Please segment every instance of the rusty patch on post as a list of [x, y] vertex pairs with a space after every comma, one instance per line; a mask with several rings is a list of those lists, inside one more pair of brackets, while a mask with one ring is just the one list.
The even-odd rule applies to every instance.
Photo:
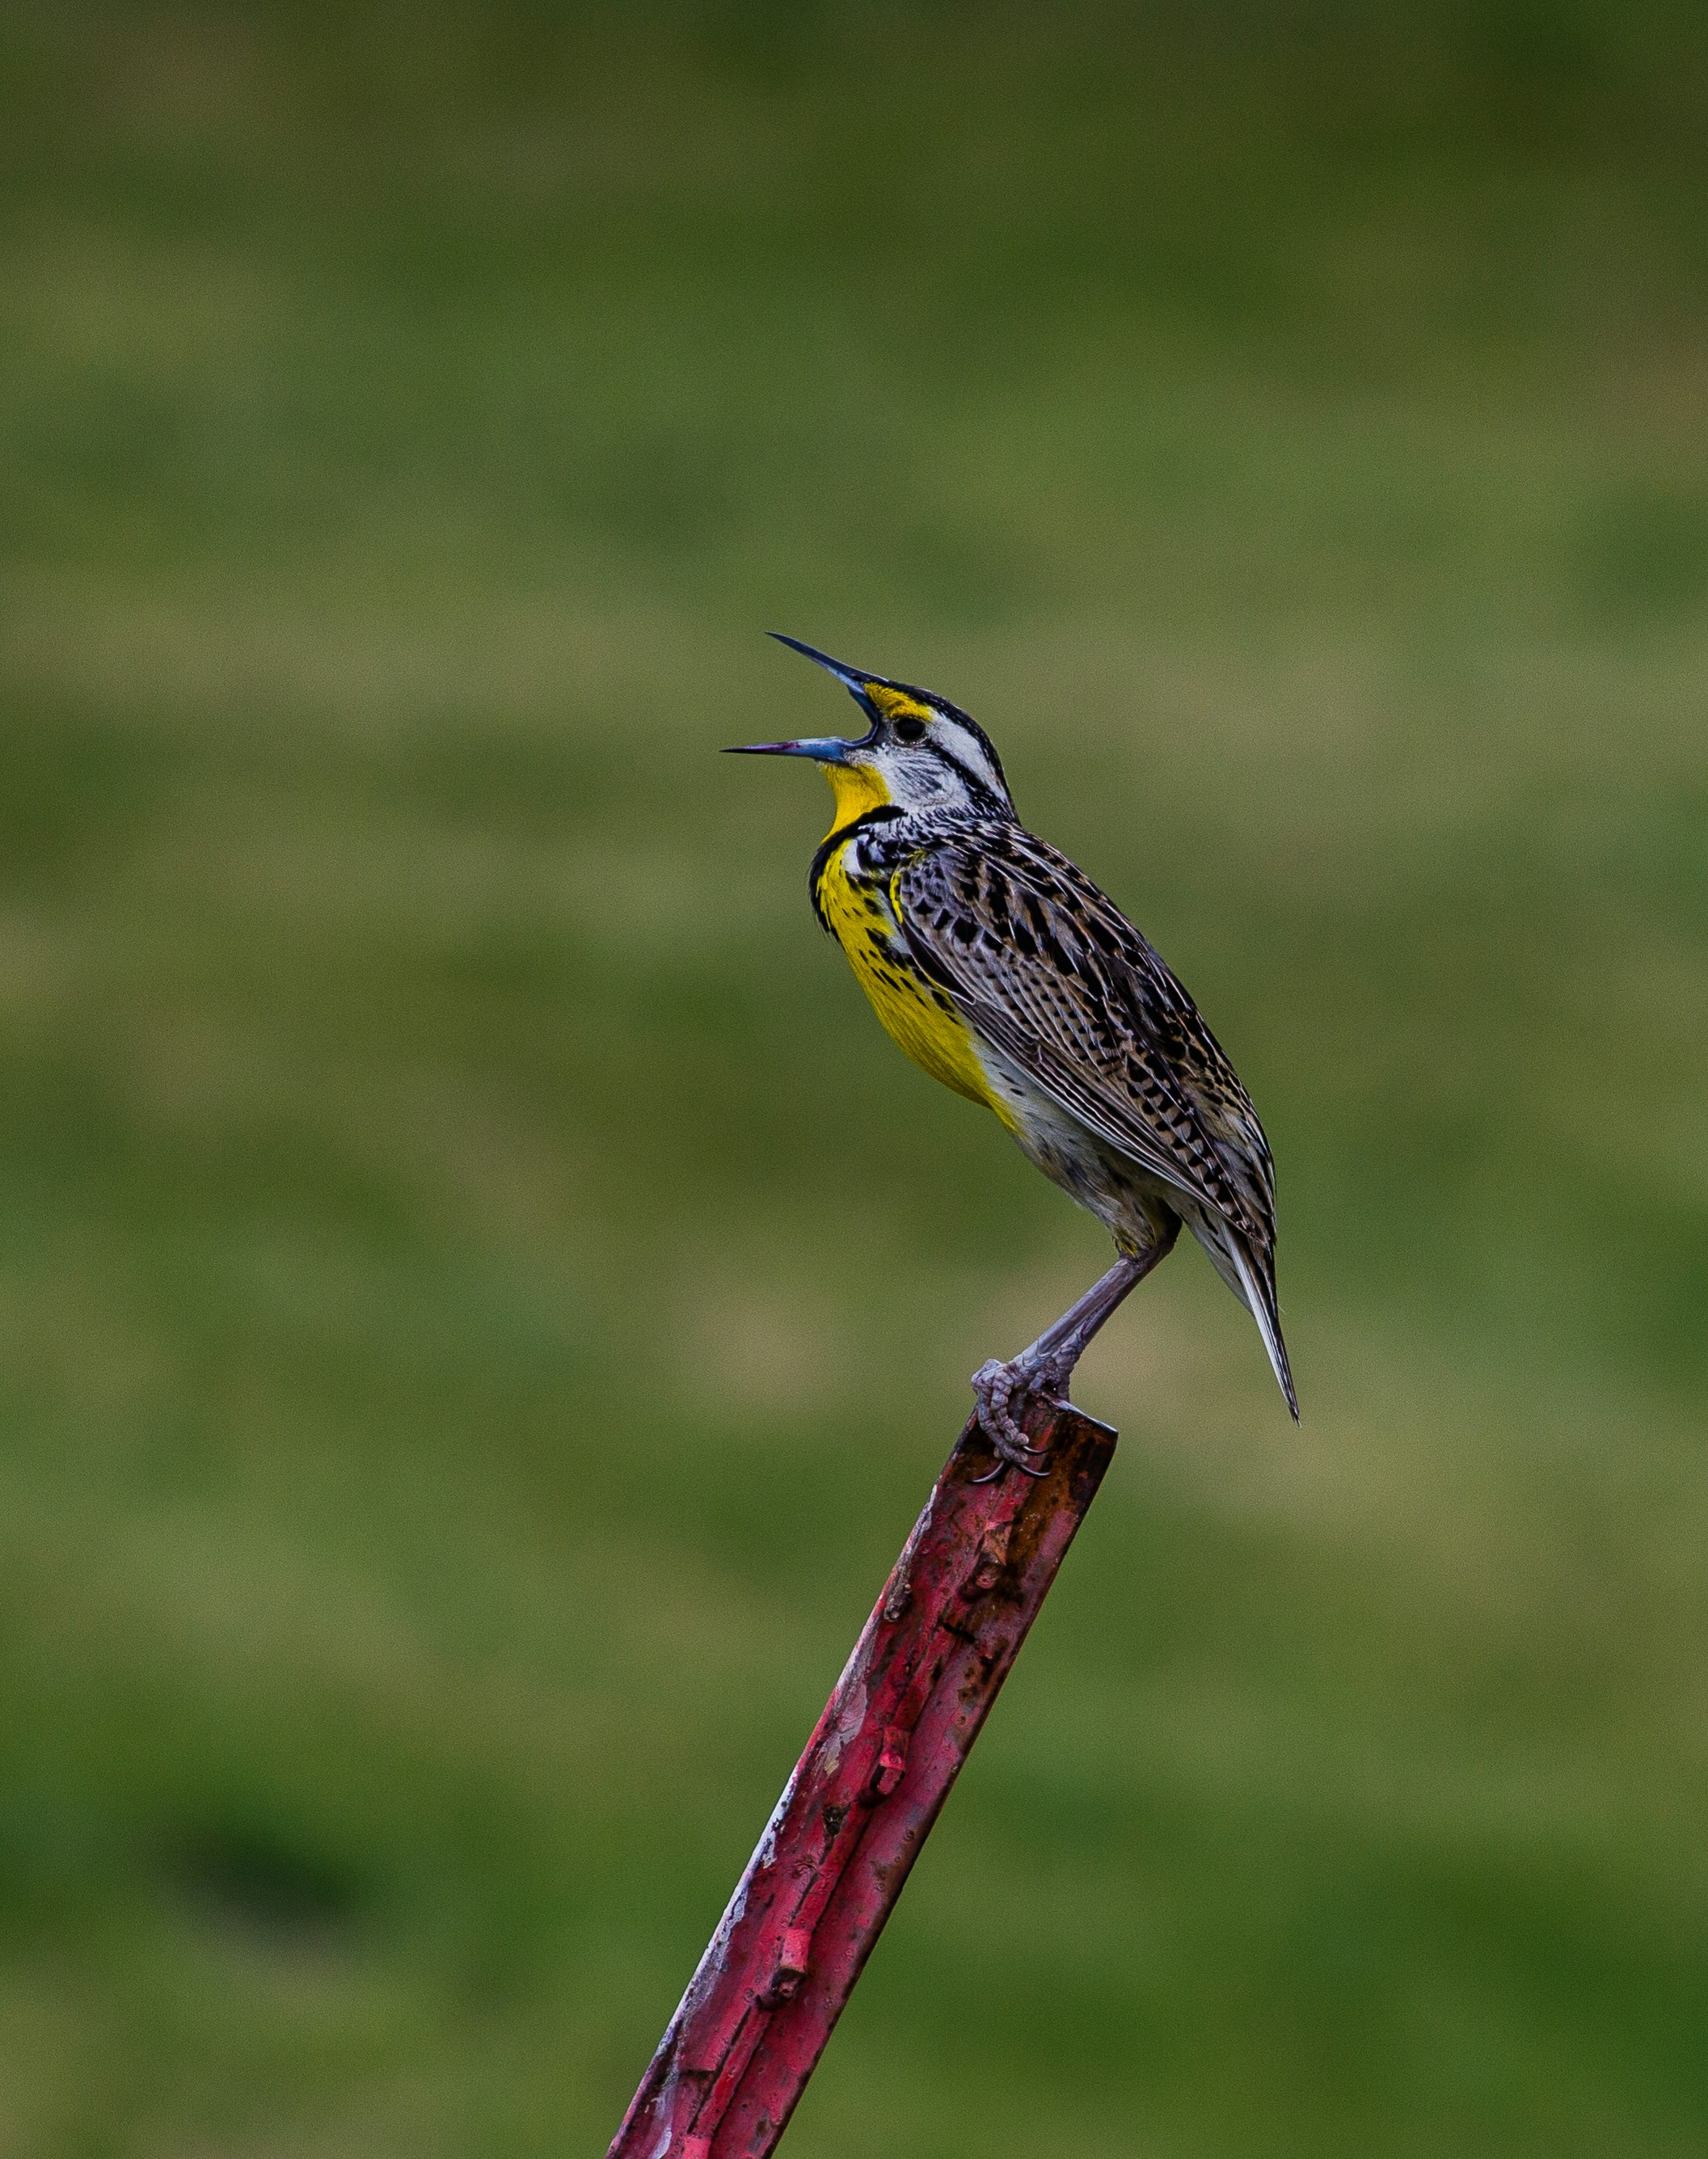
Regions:
[[989, 1447], [970, 1425], [939, 1481], [611, 2148], [610, 2159], [769, 2159], [1053, 1577], [1113, 1452], [1114, 1434], [1069, 1411], [1038, 1419], [1033, 1437], [1053, 1449], [1046, 1478], [979, 1482]]

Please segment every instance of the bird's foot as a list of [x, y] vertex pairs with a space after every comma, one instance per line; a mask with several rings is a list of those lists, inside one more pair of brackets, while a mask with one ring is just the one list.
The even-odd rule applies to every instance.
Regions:
[[1048, 1449], [1031, 1442], [1013, 1413], [1013, 1403], [1029, 1400], [1053, 1407], [1064, 1406], [1058, 1401], [1057, 1388], [1065, 1385], [1065, 1375], [1034, 1369], [1022, 1358], [1007, 1362], [990, 1359], [971, 1376], [977, 1421], [998, 1458], [991, 1470], [970, 1481], [980, 1483], [996, 1480], [1011, 1467], [1030, 1477], [1041, 1478], [1046, 1473]]

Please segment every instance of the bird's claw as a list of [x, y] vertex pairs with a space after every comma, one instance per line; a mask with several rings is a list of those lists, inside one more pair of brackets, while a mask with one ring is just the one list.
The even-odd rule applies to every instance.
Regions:
[[971, 1377], [978, 1424], [998, 1458], [990, 1471], [970, 1481], [976, 1484], [996, 1481], [1011, 1467], [1036, 1479], [1047, 1474], [1047, 1464], [1042, 1459], [1049, 1451], [1029, 1440], [1009, 1406], [1017, 1395], [1054, 1406], [1054, 1397], [1045, 1375], [1032, 1372], [1018, 1360], [1008, 1364], [991, 1359]]

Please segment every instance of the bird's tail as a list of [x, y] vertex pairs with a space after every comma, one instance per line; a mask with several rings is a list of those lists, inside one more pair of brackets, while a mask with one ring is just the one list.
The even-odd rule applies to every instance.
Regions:
[[1280, 1321], [1273, 1267], [1252, 1251], [1239, 1232], [1220, 1217], [1189, 1218], [1190, 1224], [1225, 1281], [1255, 1318], [1270, 1362], [1295, 1422], [1301, 1416]]

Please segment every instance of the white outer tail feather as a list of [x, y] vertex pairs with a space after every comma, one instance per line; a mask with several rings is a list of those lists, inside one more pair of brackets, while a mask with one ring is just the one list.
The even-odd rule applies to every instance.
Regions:
[[1299, 1410], [1275, 1302], [1259, 1279], [1238, 1232], [1220, 1218], [1186, 1211], [1185, 1218], [1226, 1281], [1249, 1309], [1259, 1328], [1269, 1360], [1295, 1422], [1299, 1420]]
[[1271, 1301], [1261, 1293], [1248, 1260], [1236, 1242], [1232, 1249], [1242, 1283], [1245, 1301], [1258, 1324], [1271, 1366], [1295, 1422], [1299, 1420], [1299, 1411], [1277, 1313], [1273, 1310]]

